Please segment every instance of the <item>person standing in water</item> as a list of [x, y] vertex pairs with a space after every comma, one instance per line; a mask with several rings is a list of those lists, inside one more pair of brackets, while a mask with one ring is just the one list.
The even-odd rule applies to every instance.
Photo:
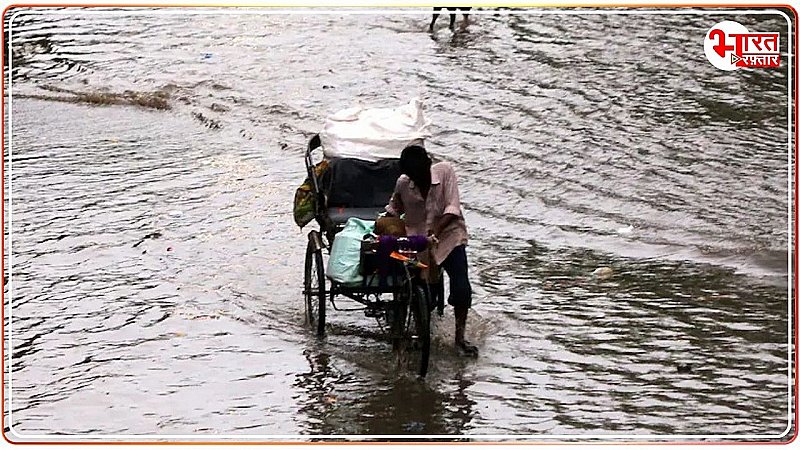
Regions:
[[459, 351], [468, 356], [477, 356], [479, 349], [465, 340], [466, 321], [472, 300], [472, 291], [468, 276], [468, 262], [465, 248], [468, 240], [467, 230], [461, 209], [458, 187], [455, 172], [451, 164], [444, 162], [433, 164], [424, 147], [417, 144], [411, 144], [402, 151], [400, 159], [400, 170], [402, 174], [397, 180], [393, 195], [385, 209], [389, 215], [398, 216], [405, 214], [404, 221], [408, 235], [427, 235], [432, 246], [431, 255], [435, 262], [445, 270], [450, 281], [450, 292], [448, 303], [453, 306], [455, 318], [455, 344]]

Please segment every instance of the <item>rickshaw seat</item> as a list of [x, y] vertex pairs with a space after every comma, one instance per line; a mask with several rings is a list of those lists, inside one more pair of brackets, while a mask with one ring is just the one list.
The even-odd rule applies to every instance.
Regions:
[[336, 158], [330, 160], [329, 168], [322, 181], [323, 188], [327, 195], [327, 207], [326, 212], [330, 221], [337, 225], [343, 225], [351, 216], [366, 220], [375, 220], [378, 214], [382, 212], [389, 201], [400, 173], [399, 160], [394, 159], [371, 162], [348, 158]]

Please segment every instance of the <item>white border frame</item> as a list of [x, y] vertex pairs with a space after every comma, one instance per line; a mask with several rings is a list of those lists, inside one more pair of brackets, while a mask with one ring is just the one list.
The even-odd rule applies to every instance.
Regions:
[[[410, 441], [439, 439], [492, 441], [499, 440], [513, 441], [553, 439], [572, 440], [576, 443], [598, 439], [597, 445], [616, 440], [641, 443], [665, 441], [676, 441], [712, 444], [702, 440], [721, 439], [740, 441], [762, 439], [773, 441], [785, 438], [792, 428], [792, 392], [794, 385], [792, 378], [793, 318], [793, 305], [792, 288], [794, 278], [793, 265], [793, 221], [792, 213], [794, 192], [792, 191], [794, 168], [791, 163], [793, 154], [792, 111], [793, 69], [792, 65], [794, 36], [791, 19], [778, 9], [753, 10], [747, 9], [740, 10], [729, 4], [706, 3], [696, 8], [720, 8], [719, 10], [693, 9], [667, 10], [671, 8], [693, 8], [692, 4], [660, 6], [655, 3], [650, 10], [637, 5], [598, 3], [610, 9], [574, 10], [580, 6], [554, 4], [547, 7], [534, 6], [521, 10], [470, 10], [470, 15], [667, 15], [778, 15], [787, 20], [787, 88], [788, 106], [787, 116], [788, 138], [787, 147], [788, 187], [788, 284], [787, 413], [787, 427], [781, 434], [712, 434], [708, 435], [692, 434], [662, 435], [635, 434], [631, 435], [618, 434], [490, 435], [235, 435], [185, 435], [173, 434], [155, 435], [125, 434], [116, 435], [20, 434], [13, 430], [12, 382], [13, 376], [11, 356], [13, 348], [13, 278], [12, 173], [13, 153], [12, 86], [13, 60], [10, 49], [13, 43], [13, 22], [16, 17], [23, 14], [60, 15], [159, 15], [192, 14], [203, 15], [236, 14], [304, 15], [312, 13], [316, 15], [385, 15], [388, 9], [393, 14], [430, 16], [430, 9], [385, 6], [380, 9], [368, 9], [344, 5], [338, 9], [320, 9], [326, 6], [272, 7], [259, 4], [244, 4], [225, 7], [214, 5], [200, 9], [197, 4], [183, 6], [177, 3], [164, 6], [148, 4], [119, 6], [120, 11], [104, 10], [116, 6], [97, 5], [101, 10], [86, 9], [68, 10], [46, 10], [48, 5], [25, 4], [19, 7], [31, 9], [18, 12], [9, 18], [8, 32], [9, 40], [6, 50], [8, 58], [8, 125], [6, 131], [8, 146], [8, 309], [8, 347], [4, 355], [8, 372], [8, 400], [7, 421], [9, 430], [5, 436], [21, 438], [20, 444], [45, 438], [47, 443], [74, 442], [75, 438], [84, 442], [102, 441], [112, 439], [108, 443], [142, 440], [197, 443], [230, 441], [239, 443], [288, 442], [307, 442], [313, 439], [350, 440], [359, 441], [397, 439]], [[521, 8], [526, 6], [510, 3], [502, 7]], [[611, 6], [620, 8], [631, 7], [627, 10], [612, 10]], [[80, 8], [93, 5], [87, 4], [74, 6]], [[758, 6], [757, 0], [747, 7]], [[582, 7], [592, 7], [591, 1]], [[763, 3], [774, 8], [775, 3]], [[564, 10], [554, 8], [573, 8]]]

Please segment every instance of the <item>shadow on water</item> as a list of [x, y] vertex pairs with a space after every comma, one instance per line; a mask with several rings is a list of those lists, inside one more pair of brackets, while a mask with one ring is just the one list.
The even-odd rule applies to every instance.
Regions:
[[468, 50], [479, 44], [485, 34], [473, 26], [473, 30], [468, 27], [463, 29], [457, 28], [452, 32], [445, 30], [437, 31], [430, 33], [431, 40], [439, 45], [437, 53], [446, 53], [457, 50]]
[[369, 380], [360, 375], [337, 368], [336, 358], [323, 351], [307, 350], [304, 354], [309, 364], [309, 370], [298, 375], [295, 387], [306, 394], [307, 400], [300, 410], [307, 418], [306, 434], [325, 435], [364, 435], [375, 441], [400, 441], [419, 440], [419, 438], [379, 437], [383, 435], [449, 435], [457, 436], [449, 441], [458, 440], [457, 435], [462, 434], [474, 415], [475, 402], [470, 399], [466, 392], [473, 383], [461, 372], [455, 373], [452, 380], [447, 380], [453, 387], [449, 391], [432, 386], [429, 381], [421, 381], [410, 375], [382, 374], [375, 380]]

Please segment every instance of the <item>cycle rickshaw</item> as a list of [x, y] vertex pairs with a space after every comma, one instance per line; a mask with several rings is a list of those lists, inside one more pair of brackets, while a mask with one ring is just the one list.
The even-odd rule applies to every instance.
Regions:
[[424, 377], [428, 369], [431, 342], [430, 331], [430, 297], [426, 283], [422, 283], [420, 271], [425, 266], [419, 262], [421, 247], [410, 245], [408, 238], [396, 238], [394, 251], [377, 264], [367, 264], [367, 258], [373, 261], [378, 257], [374, 246], [361, 248], [363, 280], [359, 283], [340, 283], [326, 275], [325, 259], [331, 257], [332, 243], [350, 218], [373, 220], [382, 212], [393, 191], [396, 180], [400, 174], [399, 159], [386, 159], [370, 162], [349, 158], [325, 158], [326, 170], [321, 175], [313, 157], [323, 146], [319, 135], [315, 135], [309, 142], [305, 155], [305, 163], [314, 203], [314, 218], [320, 229], [308, 232], [303, 288], [307, 323], [314, 328], [319, 338], [325, 335], [329, 307], [337, 311], [354, 311], [337, 307], [336, 297], [345, 297], [360, 304], [359, 309], [368, 317], [375, 318], [380, 329], [390, 338], [394, 350], [402, 357], [409, 369]]

